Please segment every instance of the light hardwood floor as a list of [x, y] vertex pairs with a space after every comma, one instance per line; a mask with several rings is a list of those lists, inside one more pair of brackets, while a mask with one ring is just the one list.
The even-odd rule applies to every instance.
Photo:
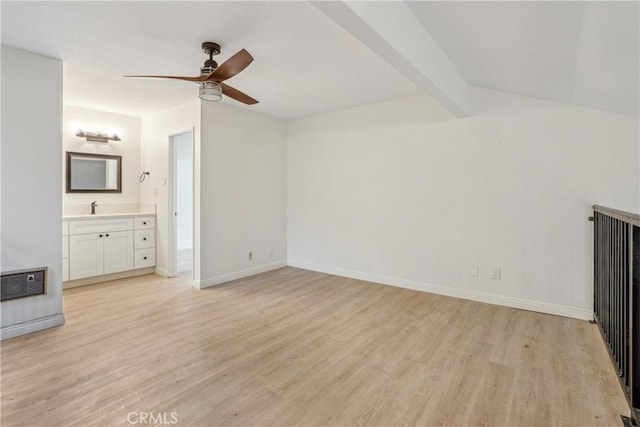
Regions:
[[185, 278], [167, 279], [152, 275], [67, 290], [63, 295], [67, 325], [1, 343], [1, 426], [128, 426], [128, 413], [150, 412], [176, 414], [178, 425], [210, 426], [219, 425], [338, 425], [563, 426], [621, 425], [620, 416], [629, 410], [596, 327], [587, 322], [439, 296], [291, 268], [286, 268], [203, 290], [193, 289]]

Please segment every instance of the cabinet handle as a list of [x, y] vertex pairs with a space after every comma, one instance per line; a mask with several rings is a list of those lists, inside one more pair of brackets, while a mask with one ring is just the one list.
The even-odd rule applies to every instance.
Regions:
[[147, 260], [147, 256], [144, 256], [143, 259], [146, 260]]
[[109, 237], [109, 234], [104, 235], [107, 237]]
[[145, 225], [148, 223], [145, 221], [141, 224]]
[[103, 236], [103, 234], [99, 234], [99, 237], [102, 238]]
[[143, 241], [146, 241], [148, 239], [145, 237], [143, 237]]

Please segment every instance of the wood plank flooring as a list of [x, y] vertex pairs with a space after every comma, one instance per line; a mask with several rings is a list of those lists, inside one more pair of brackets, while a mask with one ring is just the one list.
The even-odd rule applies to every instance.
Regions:
[[166, 414], [162, 421], [172, 422], [171, 413], [185, 426], [250, 425], [494, 426], [621, 426], [620, 414], [628, 415], [628, 407], [596, 327], [587, 322], [456, 299], [291, 268], [286, 268], [203, 290], [193, 289], [185, 278], [166, 279], [152, 275], [67, 290], [63, 293], [66, 325], [1, 343], [1, 426], [128, 426], [141, 420], [136, 413]]

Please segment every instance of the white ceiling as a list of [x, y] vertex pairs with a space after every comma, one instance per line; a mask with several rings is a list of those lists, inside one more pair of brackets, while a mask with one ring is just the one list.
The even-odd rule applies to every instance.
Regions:
[[[197, 85], [187, 82], [168, 80], [124, 79], [125, 74], [197, 75], [205, 57], [199, 48], [202, 41], [217, 41], [224, 49], [217, 59], [219, 64], [243, 47], [256, 59], [245, 71], [229, 80], [229, 84], [260, 100], [260, 104], [248, 107], [229, 99], [222, 102], [282, 118], [292, 118], [421, 92], [414, 84], [308, 2], [2, 2], [2, 43], [59, 58], [64, 61], [64, 103], [140, 116], [160, 111], [197, 97]], [[638, 115], [639, 65], [638, 2], [421, 2], [406, 2], [422, 24], [471, 84], [556, 101]]]
[[470, 84], [556, 101], [631, 114], [638, 114], [640, 45], [638, 2], [513, 2], [407, 2], [423, 26], [440, 45]]
[[2, 43], [63, 59], [64, 63], [64, 103], [141, 116], [163, 110], [197, 97], [197, 85], [184, 81], [140, 79], [125, 79], [122, 75], [133, 74], [197, 75], [205, 57], [200, 48], [202, 41], [214, 41], [222, 44], [222, 54], [215, 58], [220, 63], [242, 48], [246, 48], [256, 59], [248, 68], [227, 83], [259, 100], [260, 104], [248, 107], [229, 99], [225, 103], [282, 118], [293, 118], [370, 102], [421, 93], [416, 86], [310, 4], [306, 2], [10, 2], [2, 1]]

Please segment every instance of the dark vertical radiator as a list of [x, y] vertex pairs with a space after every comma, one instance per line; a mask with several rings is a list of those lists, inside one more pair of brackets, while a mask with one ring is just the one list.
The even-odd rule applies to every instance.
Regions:
[[594, 216], [589, 219], [594, 220], [594, 318], [608, 347], [622, 386], [628, 398], [636, 423], [640, 418], [640, 215], [634, 214], [594, 205]]

